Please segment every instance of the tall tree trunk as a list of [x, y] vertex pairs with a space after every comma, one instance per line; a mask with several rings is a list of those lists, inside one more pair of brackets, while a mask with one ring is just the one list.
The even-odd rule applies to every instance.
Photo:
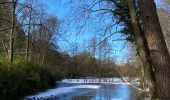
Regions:
[[154, 72], [156, 80], [156, 87], [158, 96], [160, 100], [169, 100], [170, 98], [170, 94], [169, 96], [170, 90], [170, 58], [167, 47], [165, 43], [165, 39], [164, 39], [161, 27], [159, 21], [158, 16], [156, 12], [156, 6], [154, 2], [154, 0], [141, 0], [141, 10], [142, 8], [141, 14], [143, 18], [144, 33], [146, 38], [149, 49], [150, 54], [152, 63], [153, 64]]
[[9, 52], [8, 53], [9, 57], [9, 61], [12, 62], [13, 61], [13, 57], [14, 53], [13, 55], [14, 50], [13, 52], [14, 46], [14, 38], [15, 26], [16, 14], [15, 16], [16, 2], [18, 1], [12, 0], [12, 15], [11, 13], [12, 17], [11, 15], [11, 21], [12, 23], [11, 24], [12, 28], [10, 34], [9, 47]]
[[31, 54], [30, 49], [30, 32], [31, 28], [32, 14], [32, 1], [30, 1], [30, 10], [29, 14], [30, 12], [29, 17], [29, 23], [27, 35], [26, 48], [26, 53], [25, 58], [28, 60], [30, 60], [30, 52]]
[[141, 59], [143, 67], [142, 68], [142, 73], [144, 70], [144, 82], [145, 80], [150, 81], [148, 82], [152, 84], [150, 85], [149, 83], [149, 88], [153, 90], [152, 88], [154, 87], [155, 82], [155, 78], [153, 76], [153, 72], [152, 65], [150, 63], [149, 59], [147, 55], [147, 51], [146, 53], [148, 46], [143, 42], [145, 41], [146, 43], [146, 40], [143, 34], [142, 33], [139, 22], [139, 17], [138, 19], [137, 14], [136, 12], [134, 0], [127, 0], [127, 4], [129, 8], [131, 18], [133, 29], [135, 34], [134, 39], [135, 37], [135, 44], [137, 45], [137, 49], [139, 49], [139, 58]]

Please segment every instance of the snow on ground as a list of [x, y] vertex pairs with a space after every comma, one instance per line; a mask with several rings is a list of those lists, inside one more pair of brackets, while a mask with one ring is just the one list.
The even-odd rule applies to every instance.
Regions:
[[76, 90], [77, 89], [82, 89], [80, 88], [87, 89], [98, 89], [101, 87], [98, 85], [75, 85], [77, 86], [63, 87], [54, 89], [50, 89], [45, 92], [41, 92], [35, 95], [25, 97], [27, 98], [26, 99], [30, 100], [31, 99], [35, 99], [33, 100], [44, 98], [42, 99], [48, 98], [52, 96], [56, 96], [62, 94], [72, 92]]
[[[123, 80], [119, 78], [94, 78], [96, 79], [92, 78], [89, 78], [85, 79], [64, 79], [60, 82], [63, 83], [102, 83], [117, 84], [131, 84], [127, 81], [128, 79], [127, 78], [123, 78]], [[139, 78], [135, 78], [137, 79], [131, 80], [131, 82], [136, 84], [140, 84]]]

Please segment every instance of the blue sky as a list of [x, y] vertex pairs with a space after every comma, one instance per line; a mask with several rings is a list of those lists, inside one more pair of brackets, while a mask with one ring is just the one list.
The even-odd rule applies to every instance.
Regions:
[[[70, 29], [67, 34], [71, 34], [70, 36], [68, 35], [65, 37], [64, 37], [67, 41], [68, 42], [63, 41], [65, 42], [61, 41], [64, 39], [60, 39], [62, 40], [58, 42], [60, 43], [58, 43], [61, 49], [61, 50], [65, 51], [69, 51], [72, 47], [71, 46], [76, 43], [80, 44], [79, 48], [80, 46], [80, 49], [82, 45], [82, 48], [85, 44], [82, 42], [88, 42], [90, 37], [94, 36], [94, 34], [89, 31], [93, 29], [88, 29], [82, 33], [78, 35], [76, 33], [76, 29], [73, 24], [72, 26], [69, 26], [71, 28], [67, 28]], [[63, 21], [69, 16], [71, 11], [70, 11], [71, 9], [67, 6], [64, 4], [69, 0], [41, 0], [42, 4], [43, 2], [47, 8], [47, 12], [51, 14], [55, 14], [61, 21], [61, 22], [65, 22]], [[117, 42], [112, 42], [111, 45], [113, 49], [112, 53], [114, 54], [110, 55], [116, 57], [116, 61], [120, 62], [118, 63], [124, 62], [130, 50], [130, 47], [127, 47], [130, 45], [127, 45], [123, 50], [122, 48], [124, 47], [125, 41], [119, 41]], [[120, 35], [116, 35], [112, 37], [115, 39], [122, 38], [124, 38]], [[160, 2], [160, 0], [156, 0], [157, 4], [161, 3]], [[63, 23], [62, 23], [63, 25], [65, 24]], [[64, 26], [67, 27], [68, 27], [68, 26]]]
[[41, 0], [42, 3], [44, 3], [48, 10], [47, 11], [51, 14], [55, 14], [56, 15], [61, 19], [63, 19], [64, 16], [65, 18], [67, 10], [65, 6], [65, 2], [68, 0]]

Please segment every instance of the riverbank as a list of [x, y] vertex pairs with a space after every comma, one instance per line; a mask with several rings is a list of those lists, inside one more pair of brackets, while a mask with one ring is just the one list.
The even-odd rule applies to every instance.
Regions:
[[29, 95], [35, 93], [39, 91], [43, 91], [47, 89], [52, 86], [56, 85], [56, 80], [58, 80], [60, 79], [58, 75], [56, 74], [55, 73], [55, 68], [53, 67], [42, 65], [36, 64], [32, 62], [30, 62], [24, 61], [26, 62], [21, 62], [10, 64], [0, 64], [0, 99], [3, 100], [18, 100], [22, 98], [27, 95]]

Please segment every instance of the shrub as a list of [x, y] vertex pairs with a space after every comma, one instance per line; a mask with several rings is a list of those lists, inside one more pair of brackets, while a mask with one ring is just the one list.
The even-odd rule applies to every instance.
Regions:
[[6, 100], [16, 100], [25, 96], [26, 95], [34, 93], [38, 91], [44, 90], [55, 84], [56, 80], [57, 80], [61, 79], [58, 77], [61, 76], [57, 74], [56, 67], [42, 66], [44, 65], [35, 64], [31, 62], [24, 61], [20, 62], [19, 60], [19, 62], [12, 64], [0, 64], [0, 95], [1, 99]]

